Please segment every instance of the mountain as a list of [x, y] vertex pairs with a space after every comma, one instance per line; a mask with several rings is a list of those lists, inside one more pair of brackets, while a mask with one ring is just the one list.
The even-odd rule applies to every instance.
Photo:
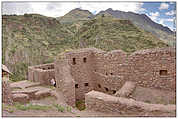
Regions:
[[3, 47], [2, 56], [2, 63], [8, 66], [8, 67], [13, 73], [19, 80], [25, 78], [24, 75], [25, 76], [27, 71], [27, 67], [30, 65], [34, 65], [44, 63], [53, 62], [53, 60], [57, 53], [60, 52], [64, 51], [69, 45], [71, 48], [71, 44], [68, 43], [72, 37], [72, 33], [55, 19], [55, 18], [48, 17], [37, 14], [26, 14], [24, 15], [3, 15], [2, 18], [2, 43]]
[[75, 8], [77, 9], [72, 10], [68, 13], [61, 17], [56, 18], [62, 23], [66, 24], [70, 24], [74, 22], [81, 21], [89, 20], [92, 16], [93, 18], [93, 14], [89, 11], [87, 10], [83, 10], [79, 8]]
[[[105, 17], [98, 17], [95, 19], [89, 20], [82, 24], [79, 29], [77, 34], [75, 34], [79, 36], [75, 38], [77, 38], [79, 43], [79, 47], [84, 48], [90, 46], [102, 49], [108, 51], [116, 49], [120, 49], [126, 52], [130, 53], [138, 50], [151, 48], [160, 47], [166, 47], [167, 45], [149, 32], [147, 32], [137, 27], [128, 20], [119, 20], [119, 19], [108, 16], [103, 16]], [[72, 25], [69, 29], [72, 31], [75, 31], [76, 27]]]
[[[167, 45], [149, 32], [147, 32], [139, 28], [134, 25], [128, 20], [120, 20], [111, 16], [107, 16], [88, 19], [81, 22], [74, 22], [70, 25], [61, 24], [56, 18], [48, 17], [37, 14], [26, 14], [22, 15], [2, 15], [2, 48], [3, 46], [2, 55], [2, 62], [13, 72], [12, 79], [17, 80], [21, 80], [26, 78], [27, 70], [28, 66], [34, 65], [38, 64], [49, 63], [53, 62], [57, 54], [64, 51], [69, 50], [88, 47], [95, 47], [104, 50], [108, 51], [116, 49], [121, 49], [129, 53], [133, 52], [137, 50], [144, 49], [159, 47], [166, 47]], [[84, 11], [89, 14], [81, 17], [91, 15], [89, 11]]]
[[164, 27], [163, 25], [156, 23], [150, 19], [147, 15], [143, 14], [138, 14], [131, 12], [125, 12], [117, 10], [113, 10], [110, 8], [104, 11], [99, 12], [96, 16], [101, 16], [102, 14], [106, 14], [107, 16], [109, 15], [119, 19], [122, 19], [129, 20], [134, 24], [140, 28], [145, 29], [143, 30], [148, 31], [150, 32], [160, 39], [172, 46], [175, 46], [176, 42], [174, 41], [176, 40], [174, 36], [175, 36], [175, 33], [168, 28], [169, 27]]

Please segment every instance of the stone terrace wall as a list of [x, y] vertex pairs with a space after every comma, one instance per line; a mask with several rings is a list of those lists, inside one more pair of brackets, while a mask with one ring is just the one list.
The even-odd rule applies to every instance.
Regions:
[[66, 103], [74, 107], [75, 105], [75, 82], [71, 74], [71, 68], [69, 64], [68, 60], [64, 54], [60, 54], [57, 58], [55, 62], [55, 72], [56, 86], [58, 90], [62, 91], [65, 99]]
[[51, 85], [50, 82], [51, 79], [55, 79], [54, 68], [54, 63], [48, 63], [50, 64], [45, 64], [33, 66], [28, 67], [28, 80], [36, 82], [40, 82], [42, 84]]
[[124, 75], [124, 79], [136, 82], [138, 83], [136, 84], [145, 87], [150, 87], [162, 89], [171, 90], [176, 90], [176, 53], [175, 49], [171, 48], [165, 48], [163, 49], [159, 49], [145, 50], [137, 52], [134, 53], [129, 56], [127, 61], [128, 65], [129, 66], [124, 69], [127, 73]]
[[132, 100], [134, 99], [129, 99], [125, 98], [112, 96], [104, 93], [95, 91], [91, 91], [85, 95], [85, 100], [86, 108], [90, 110], [93, 110], [107, 113], [108, 112], [114, 112], [124, 114], [132, 114], [136, 115], [141, 113], [142, 112], [175, 112], [176, 110], [176, 105], [171, 105], [155, 104], [151, 104], [138, 101]]

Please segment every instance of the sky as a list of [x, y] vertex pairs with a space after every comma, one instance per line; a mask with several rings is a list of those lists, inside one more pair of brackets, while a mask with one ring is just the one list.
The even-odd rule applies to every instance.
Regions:
[[176, 2], [76, 2], [56, 2], [58, 1], [52, 2], [19, 2], [15, 1], [17, 2], [2, 2], [2, 14], [14, 14], [21, 15], [25, 13], [36, 13], [47, 16], [52, 17], [57, 17], [65, 15], [67, 13], [73, 9], [78, 8], [85, 9], [83, 10], [88, 10], [94, 14], [98, 13], [102, 10], [107, 10], [105, 9], [111, 8], [114, 10], [118, 10], [127, 12], [129, 11], [141, 14], [145, 14], [151, 18], [154, 22], [161, 24], [168, 27], [172, 30], [176, 29], [175, 21], [176, 17]]

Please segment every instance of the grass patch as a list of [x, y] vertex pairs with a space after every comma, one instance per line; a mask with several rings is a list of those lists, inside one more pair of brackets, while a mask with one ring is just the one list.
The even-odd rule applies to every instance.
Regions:
[[64, 112], [65, 111], [65, 107], [62, 106], [58, 104], [53, 104], [54, 107], [57, 108], [58, 112], [61, 111], [59, 112]]
[[53, 108], [50, 106], [36, 105], [29, 104], [25, 105], [19, 103], [15, 103], [15, 105], [14, 105], [16, 109], [24, 111], [29, 110], [47, 110]]
[[86, 106], [85, 108], [85, 101], [83, 100], [78, 100], [80, 101], [76, 101], [76, 106], [80, 111], [85, 110]]
[[66, 109], [67, 111], [72, 113], [72, 108], [69, 106], [67, 106]]
[[2, 105], [2, 109], [5, 111], [9, 111], [7, 112], [12, 113], [14, 112], [14, 110], [13, 106], [9, 105], [7, 105], [3, 103]]

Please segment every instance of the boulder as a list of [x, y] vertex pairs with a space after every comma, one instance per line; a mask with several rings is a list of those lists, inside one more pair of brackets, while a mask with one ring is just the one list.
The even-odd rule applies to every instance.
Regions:
[[30, 99], [28, 95], [26, 94], [13, 94], [12, 97], [13, 97], [13, 101], [16, 102], [25, 103], [29, 102]]
[[51, 89], [43, 89], [45, 90], [41, 90], [35, 93], [35, 99], [39, 99], [47, 97], [51, 95]]

